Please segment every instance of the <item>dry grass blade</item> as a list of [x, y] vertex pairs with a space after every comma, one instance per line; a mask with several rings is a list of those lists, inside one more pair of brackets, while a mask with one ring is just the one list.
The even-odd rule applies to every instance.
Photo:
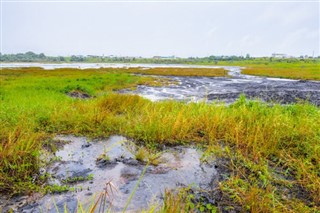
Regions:
[[117, 188], [116, 187], [112, 182], [111, 180], [107, 182], [103, 192], [101, 192], [97, 200], [94, 205], [90, 210], [90, 213], [94, 213], [98, 206], [99, 204], [99, 208], [98, 212], [101, 213], [105, 212], [107, 202], [111, 203], [109, 209], [112, 205], [112, 203], [114, 196], [114, 191], [117, 192], [118, 192]]

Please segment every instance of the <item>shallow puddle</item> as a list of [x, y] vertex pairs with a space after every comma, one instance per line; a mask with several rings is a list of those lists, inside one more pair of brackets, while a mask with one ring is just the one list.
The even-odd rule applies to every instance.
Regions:
[[[51, 174], [47, 184], [65, 185], [72, 187], [68, 192], [56, 193], [51, 193], [35, 200], [28, 198], [24, 199], [29, 201], [17, 211], [22, 212], [63, 212], [65, 208], [70, 212], [76, 212], [79, 208], [88, 209], [98, 201], [99, 197], [102, 192], [107, 192], [106, 203], [105, 207], [115, 212], [121, 211], [128, 205], [127, 211], [140, 211], [147, 208], [150, 204], [161, 204], [166, 189], [172, 189], [184, 186], [190, 186], [197, 189], [211, 190], [212, 183], [217, 177], [217, 173], [213, 164], [209, 164], [200, 162], [201, 152], [194, 148], [178, 147], [167, 149], [160, 154], [158, 159], [159, 163], [157, 166], [147, 165], [136, 160], [134, 154], [136, 151], [135, 145], [124, 137], [118, 136], [111, 136], [108, 140], [94, 141], [88, 141], [85, 137], [63, 136], [55, 138], [64, 141], [69, 141], [62, 149], [56, 152], [55, 161], [50, 164], [46, 172]], [[131, 194], [133, 194], [132, 200], [128, 203]], [[139, 184], [134, 193], [133, 192], [139, 181]], [[143, 176], [140, 175], [146, 170]]]

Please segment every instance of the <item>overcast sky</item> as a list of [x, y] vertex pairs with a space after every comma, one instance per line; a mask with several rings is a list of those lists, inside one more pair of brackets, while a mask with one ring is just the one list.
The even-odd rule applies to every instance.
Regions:
[[12, 2], [8, 0], [2, 2], [2, 23], [1, 36], [2, 42], [1, 53], [14, 53], [32, 51], [49, 55], [71, 55], [75, 54], [92, 55], [151, 56], [160, 55], [164, 56], [173, 55], [181, 57], [219, 55], [244, 55], [248, 53], [253, 56], [269, 56], [273, 53], [284, 53], [295, 56], [319, 54], [319, 1], [307, 2], [284, 2], [280, 3], [270, 2], [266, 3], [256, 2], [223, 2], [198, 3], [194, 2], [166, 3], [152, 2], [146, 3], [76, 2], [45, 2]]

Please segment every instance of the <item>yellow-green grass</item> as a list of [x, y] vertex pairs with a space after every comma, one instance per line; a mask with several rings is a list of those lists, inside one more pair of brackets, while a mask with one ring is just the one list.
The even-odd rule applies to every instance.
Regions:
[[[195, 144], [203, 147], [206, 151], [206, 157], [211, 155], [223, 157], [229, 160], [230, 177], [220, 183], [219, 187], [225, 198], [230, 200], [230, 205], [239, 205], [243, 211], [266, 212], [313, 212], [319, 209], [320, 180], [319, 176], [320, 166], [320, 108], [306, 103], [301, 103], [288, 106], [274, 105], [273, 107], [259, 102], [249, 102], [243, 97], [234, 104], [229, 106], [201, 103], [185, 103], [173, 101], [153, 102], [134, 95], [121, 95], [110, 92], [114, 89], [130, 87], [146, 82], [152, 84], [155, 79], [132, 75], [112, 70], [87, 70], [65, 69], [47, 71], [33, 68], [29, 69], [13, 69], [1, 71], [0, 108], [0, 192], [16, 193], [40, 190], [41, 178], [34, 183], [32, 180], [42, 163], [39, 158], [43, 142], [56, 134], [67, 134], [84, 135], [90, 137], [107, 137], [113, 134], [120, 134], [139, 141], [149, 148], [155, 148], [162, 144]], [[74, 89], [84, 91], [96, 97], [84, 100], [70, 98], [65, 93]], [[301, 197], [287, 192], [300, 187], [306, 194]], [[285, 185], [289, 188], [284, 190]]]
[[127, 69], [127, 72], [134, 73], [136, 73], [148, 75], [153, 75], [172, 76], [197, 76], [218, 77], [224, 77], [228, 76], [228, 71], [222, 68], [178, 68], [166, 67], [162, 67], [160, 68], [147, 68], [149, 69], [143, 68], [131, 68]]
[[78, 87], [85, 87], [78, 89], [82, 89], [86, 92], [93, 94], [94, 92], [116, 90], [134, 87], [141, 84], [145, 84], [153, 86], [159, 86], [158, 79], [150, 77], [135, 77], [126, 72], [126, 69], [85, 69], [64, 68], [52, 70], [47, 70], [36, 67], [31, 68], [5, 69], [1, 69], [0, 82], [2, 86], [13, 85], [18, 84], [19, 88], [26, 87], [38, 90], [45, 89], [49, 89], [54, 90], [58, 89], [62, 90], [69, 91]]
[[272, 77], [285, 78], [295, 79], [314, 80], [320, 80], [320, 64], [316, 64], [318, 65], [311, 66], [289, 67], [279, 67], [264, 65], [266, 66], [250, 66], [242, 69], [242, 73], [244, 74], [262, 76]]
[[289, 59], [265, 58], [258, 58], [238, 60], [221, 61], [217, 61], [213, 63], [201, 63], [204, 65], [230, 66], [237, 66], [244, 67], [243, 72], [245, 74], [261, 76], [274, 77], [284, 78], [299, 79], [316, 80], [320, 80], [320, 59], [297, 59], [295, 58]]

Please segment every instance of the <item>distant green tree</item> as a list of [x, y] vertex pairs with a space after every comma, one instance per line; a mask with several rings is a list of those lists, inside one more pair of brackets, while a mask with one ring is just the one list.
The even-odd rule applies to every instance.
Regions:
[[75, 62], [83, 62], [84, 61], [84, 57], [82, 56], [78, 56], [72, 55], [70, 61]]
[[46, 59], [46, 57], [44, 53], [40, 53], [39, 56], [40, 59]]

